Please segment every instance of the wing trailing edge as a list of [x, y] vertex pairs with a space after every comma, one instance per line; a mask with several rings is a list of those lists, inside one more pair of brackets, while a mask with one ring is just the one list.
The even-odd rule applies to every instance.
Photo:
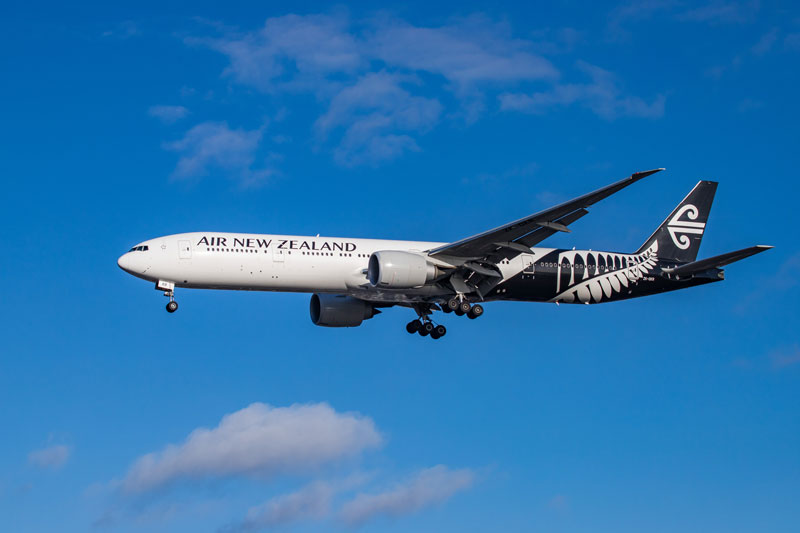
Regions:
[[[486, 258], [504, 250], [514, 255], [522, 252], [519, 245], [530, 248], [557, 232], [569, 232], [568, 225], [588, 213], [587, 208], [640, 180], [665, 169], [660, 168], [634, 173], [628, 177], [589, 193], [540, 212], [473, 236], [427, 251], [430, 256], [446, 256], [456, 258]], [[501, 252], [500, 257], [505, 257]]]

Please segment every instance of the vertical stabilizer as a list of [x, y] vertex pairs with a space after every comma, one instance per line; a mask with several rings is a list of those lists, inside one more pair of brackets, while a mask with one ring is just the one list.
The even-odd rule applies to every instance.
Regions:
[[659, 258], [673, 260], [681, 262], [691, 262], [696, 259], [707, 222], [718, 183], [713, 181], [700, 181], [636, 253], [641, 253], [648, 249], [657, 241], [657, 254]]

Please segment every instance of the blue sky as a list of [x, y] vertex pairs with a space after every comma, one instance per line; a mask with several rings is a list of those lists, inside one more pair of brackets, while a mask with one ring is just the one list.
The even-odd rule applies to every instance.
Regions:
[[[687, 2], [655, 0], [629, 4], [551, 3], [363, 4], [142, 3], [125, 8], [104, 4], [12, 5], [2, 17], [0, 171], [3, 180], [0, 393], [0, 529], [11, 531], [599, 531], [795, 531], [800, 520], [800, 365], [796, 158], [800, 118], [796, 93], [800, 55], [800, 12], [792, 2]], [[156, 290], [116, 268], [116, 257], [141, 240], [175, 232], [208, 230], [452, 241], [493, 227], [644, 169], [668, 168], [599, 205], [552, 245], [634, 251], [698, 179], [720, 181], [701, 257], [763, 243], [776, 249], [728, 268], [725, 283], [599, 307], [494, 302], [477, 322], [447, 318], [448, 336], [436, 342], [405, 334], [409, 311], [395, 308], [353, 330], [317, 329], [308, 318], [308, 295], [179, 291], [180, 311], [169, 316]]]

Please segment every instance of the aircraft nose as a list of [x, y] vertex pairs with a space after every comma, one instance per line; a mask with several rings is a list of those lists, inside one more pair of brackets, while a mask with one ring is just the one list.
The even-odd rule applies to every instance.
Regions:
[[128, 252], [119, 257], [117, 263], [119, 267], [123, 270], [127, 272], [131, 272], [132, 268], [132, 261], [131, 254], [132, 253]]

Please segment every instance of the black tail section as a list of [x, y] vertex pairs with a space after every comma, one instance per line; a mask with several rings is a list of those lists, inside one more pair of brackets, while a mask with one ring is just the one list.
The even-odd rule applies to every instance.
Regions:
[[668, 259], [683, 262], [692, 262], [696, 259], [717, 187], [717, 182], [709, 181], [700, 181], [645, 243], [636, 253], [643, 253], [657, 241], [657, 256], [662, 259]]

